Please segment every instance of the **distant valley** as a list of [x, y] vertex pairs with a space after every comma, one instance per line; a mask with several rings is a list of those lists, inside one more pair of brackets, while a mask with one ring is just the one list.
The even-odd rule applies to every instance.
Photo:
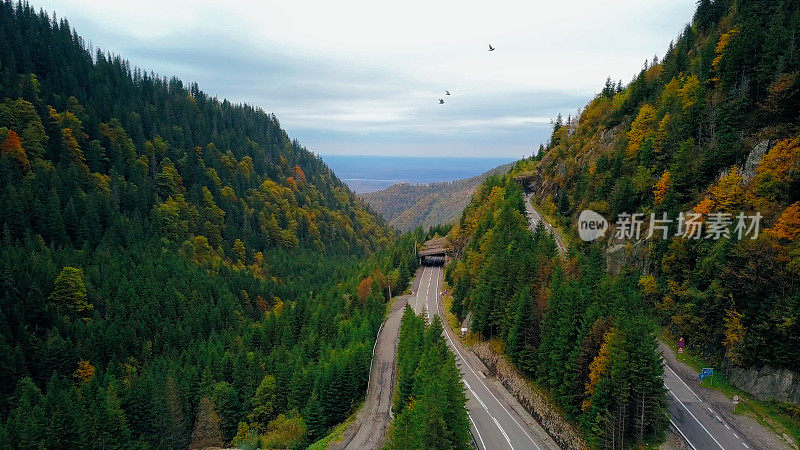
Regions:
[[474, 158], [452, 157], [385, 156], [367, 155], [322, 155], [322, 159], [349, 188], [358, 194], [373, 192], [386, 189], [395, 184], [415, 184], [443, 183], [470, 178], [513, 160], [508, 158], [486, 157]]
[[476, 176], [449, 182], [439, 182], [423, 184], [397, 183], [379, 191], [359, 194], [362, 199], [368, 203], [370, 207], [380, 215], [394, 228], [401, 231], [409, 231], [421, 226], [425, 229], [436, 225], [450, 223], [458, 218], [470, 200], [477, 187], [493, 174], [504, 174], [513, 167], [513, 163], [507, 163]]

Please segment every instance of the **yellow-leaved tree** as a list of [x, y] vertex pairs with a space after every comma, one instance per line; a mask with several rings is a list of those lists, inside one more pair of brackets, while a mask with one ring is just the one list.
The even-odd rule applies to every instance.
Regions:
[[669, 170], [665, 170], [659, 179], [656, 183], [654, 190], [654, 198], [656, 206], [663, 203], [666, 198], [672, 183], [671, 178], [671, 174]]
[[641, 147], [645, 140], [655, 138], [656, 111], [650, 104], [644, 104], [640, 109], [636, 119], [634, 120], [628, 133], [628, 145], [626, 151], [626, 157], [631, 159], [636, 157]]

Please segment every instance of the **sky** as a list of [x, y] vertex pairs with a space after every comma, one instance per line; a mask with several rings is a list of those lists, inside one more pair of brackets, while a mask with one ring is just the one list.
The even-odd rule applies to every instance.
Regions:
[[[557, 114], [573, 115], [600, 90], [608, 76], [628, 82], [641, 68], [646, 59], [660, 58], [693, 14], [695, 0], [447, 1], [257, 1], [151, 0], [125, 1], [31, 0], [34, 5], [67, 20], [89, 44], [122, 56], [142, 69], [196, 83], [212, 96], [253, 104], [275, 114], [288, 134], [319, 155], [373, 155], [518, 158], [530, 155], [549, 138], [550, 122]], [[489, 42], [497, 50], [488, 52]]]

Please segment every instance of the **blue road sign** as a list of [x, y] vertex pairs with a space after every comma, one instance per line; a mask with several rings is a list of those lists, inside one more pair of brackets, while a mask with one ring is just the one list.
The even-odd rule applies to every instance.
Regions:
[[712, 368], [703, 368], [698, 375], [701, 380], [705, 379], [707, 377], [713, 377], [714, 369]]

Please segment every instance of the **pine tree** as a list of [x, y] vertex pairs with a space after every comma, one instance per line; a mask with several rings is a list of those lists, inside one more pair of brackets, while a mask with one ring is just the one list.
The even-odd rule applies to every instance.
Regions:
[[277, 389], [276, 380], [274, 376], [266, 374], [263, 378], [256, 391], [252, 401], [253, 408], [248, 417], [250, 421], [258, 424], [265, 429], [267, 424], [277, 415], [276, 411]]
[[321, 404], [315, 391], [312, 395], [307, 405], [304, 416], [307, 427], [309, 439], [313, 442], [325, 435], [327, 428], [327, 421]]
[[211, 447], [222, 447], [224, 444], [221, 429], [220, 430], [221, 420], [215, 409], [213, 402], [208, 397], [204, 397], [199, 401], [197, 416], [194, 428], [191, 437], [189, 448], [197, 448], [199, 449]]

